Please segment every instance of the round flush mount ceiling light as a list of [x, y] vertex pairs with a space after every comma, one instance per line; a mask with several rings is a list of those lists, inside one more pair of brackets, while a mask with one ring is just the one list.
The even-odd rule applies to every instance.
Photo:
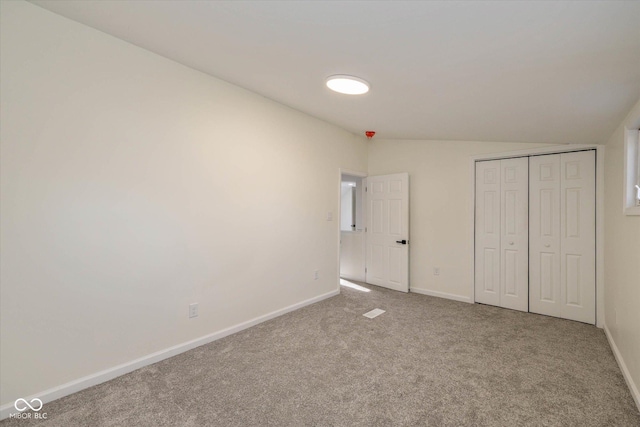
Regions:
[[357, 77], [346, 75], [331, 75], [326, 80], [326, 84], [329, 89], [339, 93], [351, 95], [358, 95], [367, 93], [369, 90], [369, 83], [364, 80]]

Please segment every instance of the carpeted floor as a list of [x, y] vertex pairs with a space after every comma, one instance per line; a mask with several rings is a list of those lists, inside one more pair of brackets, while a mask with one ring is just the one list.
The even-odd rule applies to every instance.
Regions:
[[[38, 425], [49, 426], [512, 426], [640, 426], [640, 416], [602, 330], [585, 324], [486, 306], [469, 304], [415, 294], [405, 294], [364, 284], [370, 293], [343, 287], [340, 295], [59, 400], [46, 404], [47, 421], [3, 420], [0, 427]], [[361, 315], [376, 307], [387, 312], [370, 320]]]

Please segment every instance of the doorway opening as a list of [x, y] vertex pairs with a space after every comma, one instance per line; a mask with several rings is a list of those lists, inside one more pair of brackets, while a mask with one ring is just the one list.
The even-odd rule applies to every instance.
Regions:
[[366, 183], [366, 174], [341, 172], [340, 193], [340, 240], [339, 273], [341, 279], [364, 282], [366, 264], [365, 253], [365, 242], [364, 187]]

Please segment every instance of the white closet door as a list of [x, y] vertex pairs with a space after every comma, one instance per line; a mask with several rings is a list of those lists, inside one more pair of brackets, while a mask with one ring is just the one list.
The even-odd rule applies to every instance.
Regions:
[[528, 311], [528, 270], [529, 266], [528, 245], [528, 194], [529, 184], [528, 179], [529, 165], [527, 156], [522, 158], [506, 159], [500, 161], [501, 173], [501, 192], [500, 202], [501, 206], [500, 279], [500, 306], [521, 311]]
[[500, 160], [476, 162], [476, 209], [475, 246], [475, 302], [499, 306], [500, 302], [500, 242], [501, 238], [500, 227], [500, 177], [501, 171]]
[[562, 302], [561, 317], [588, 323], [595, 324], [595, 151], [590, 151], [577, 152], [561, 154], [561, 217], [561, 261], [560, 296]]
[[595, 320], [595, 151], [578, 152], [532, 157], [530, 161], [530, 293], [530, 311], [537, 313], [594, 324]]
[[529, 307], [531, 312], [553, 316], [561, 318], [560, 277], [560, 248], [561, 242], [560, 219], [560, 154], [536, 156], [530, 157], [530, 270]]

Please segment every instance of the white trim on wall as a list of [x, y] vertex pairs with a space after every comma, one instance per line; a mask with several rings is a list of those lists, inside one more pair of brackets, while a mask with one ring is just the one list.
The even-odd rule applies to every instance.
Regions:
[[[45, 404], [58, 399], [110, 380], [138, 369], [158, 362], [228, 336], [277, 317], [340, 294], [338, 289], [328, 293], [303, 301], [222, 330], [148, 355], [131, 361], [78, 379], [56, 387], [23, 398], [29, 401], [35, 398], [39, 399]], [[8, 418], [10, 414], [17, 412], [11, 403], [0, 407], [0, 420]]]
[[[553, 154], [596, 149], [596, 327], [604, 328], [604, 226], [604, 163], [605, 147], [601, 145], [569, 144], [520, 150], [507, 152], [476, 155], [470, 157], [469, 163], [471, 172], [470, 177], [471, 181], [470, 188], [475, 189], [475, 164], [478, 161], [501, 159], [544, 154]], [[471, 229], [474, 233], [473, 239], [475, 248], [475, 190], [473, 190], [469, 199], [470, 207], [470, 219]], [[470, 287], [471, 302], [475, 302], [475, 290], [474, 275], [472, 275]], [[470, 256], [471, 272], [475, 271], [475, 254], [473, 250]]]
[[637, 180], [640, 175], [640, 153], [639, 155], [640, 147], [640, 130], [636, 128], [625, 128], [624, 152], [623, 189], [623, 215], [640, 215], [640, 206], [636, 205], [636, 191], [635, 187]]
[[410, 287], [409, 290], [410, 293], [416, 293], [435, 297], [442, 298], [468, 303], [475, 303], [471, 298], [464, 296], [442, 292], [429, 290], [420, 288]]
[[604, 326], [604, 331], [619, 367], [628, 386], [632, 396], [637, 406], [640, 412], [640, 392], [637, 386], [634, 382], [632, 377], [616, 344], [611, 333], [606, 324]]

